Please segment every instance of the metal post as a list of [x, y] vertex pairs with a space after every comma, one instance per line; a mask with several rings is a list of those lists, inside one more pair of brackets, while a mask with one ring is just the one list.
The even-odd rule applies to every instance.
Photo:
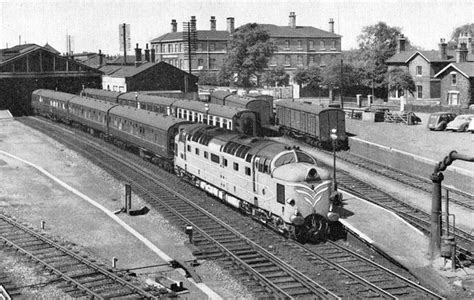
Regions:
[[337, 130], [338, 129], [335, 128], [331, 129], [331, 133], [330, 136], [332, 141], [333, 155], [333, 180], [334, 190], [337, 190], [336, 171], [336, 146], [337, 134]]
[[118, 260], [116, 257], [113, 257], [112, 260], [112, 268], [116, 268], [116, 264]]
[[45, 228], [45, 221], [43, 220], [41, 220], [41, 225], [40, 225], [42, 230], [46, 229]]
[[340, 108], [342, 109], [344, 108], [343, 93], [343, 59], [341, 59], [341, 63], [340, 78], [341, 83], [340, 84]]
[[125, 212], [128, 214], [130, 214], [131, 206], [131, 185], [129, 184], [125, 184]]
[[441, 228], [440, 224], [441, 206], [441, 183], [444, 177], [443, 173], [440, 172], [431, 174], [431, 179], [433, 183], [432, 202], [431, 227], [430, 250], [430, 254], [432, 259], [439, 256], [440, 252]]
[[449, 236], [449, 190], [446, 189], [446, 201], [445, 212], [446, 216], [445, 220], [446, 226], [446, 235]]
[[124, 22], [122, 26], [123, 30], [123, 34], [124, 56], [124, 65], [128, 64], [127, 63], [126, 48], [127, 48], [126, 37], [126, 25]]

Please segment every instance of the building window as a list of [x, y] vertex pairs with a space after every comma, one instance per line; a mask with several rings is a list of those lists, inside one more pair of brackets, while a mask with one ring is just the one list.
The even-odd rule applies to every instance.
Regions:
[[275, 66], [276, 64], [276, 58], [277, 57], [273, 56], [270, 58], [269, 65], [271, 66]]
[[285, 64], [286, 66], [290, 66], [291, 64], [291, 60], [289, 55], [285, 55]]
[[178, 44], [174, 44], [174, 52], [178, 52], [178, 49], [179, 45]]
[[168, 53], [171, 53], [172, 51], [172, 45], [170, 44], [168, 44]]
[[197, 46], [197, 51], [202, 51], [203, 50], [202, 43], [198, 43]]
[[209, 68], [211, 69], [215, 69], [217, 68], [216, 64], [216, 60], [215, 58], [211, 58], [209, 61], [209, 66], [210, 64]]
[[198, 66], [201, 66], [199, 67], [204, 66], [204, 59], [200, 59], [202, 58], [198, 59]]
[[302, 55], [298, 55], [297, 58], [297, 65], [299, 66], [303, 66], [303, 57]]
[[309, 42], [309, 48], [310, 50], [314, 50], [314, 42], [315, 41], [311, 40]]
[[422, 99], [423, 97], [423, 92], [422, 85], [418, 85], [416, 86], [417, 94], [417, 99]]
[[334, 50], [336, 49], [336, 42], [334, 39], [331, 44], [331, 49]]
[[448, 104], [451, 105], [459, 105], [459, 94], [456, 92], [448, 92]]
[[210, 43], [209, 46], [209, 51], [215, 51], [215, 43]]
[[320, 50], [325, 50], [325, 42], [324, 41], [320, 41]]
[[456, 73], [452, 72], [454, 73], [451, 73], [451, 85], [455, 86], [457, 84], [457, 80]]
[[285, 49], [288, 50], [290, 49], [290, 41], [289, 40], [285, 40]]
[[416, 69], [416, 74], [417, 76], [421, 76], [422, 74], [422, 66], [417, 66]]
[[303, 45], [302, 40], [298, 40], [297, 44], [298, 46], [297, 45], [298, 48], [296, 49], [301, 50], [303, 49]]

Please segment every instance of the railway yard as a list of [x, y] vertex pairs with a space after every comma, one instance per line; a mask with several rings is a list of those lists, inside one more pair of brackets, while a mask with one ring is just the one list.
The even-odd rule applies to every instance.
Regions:
[[[13, 297], [59, 298], [89, 296], [104, 298], [131, 296], [137, 298], [177, 297], [186, 299], [251, 298], [267, 297], [312, 299], [319, 298], [444, 298], [458, 299], [474, 297], [473, 240], [473, 191], [464, 191], [463, 186], [474, 181], [473, 164], [456, 161], [450, 168], [463, 179], [447, 178], [453, 173], [446, 173], [451, 202], [449, 209], [456, 217], [456, 241], [463, 260], [455, 272], [442, 258], [431, 262], [428, 255], [432, 183], [428, 174], [414, 174], [406, 166], [402, 171], [385, 168], [383, 160], [377, 164], [373, 148], [355, 147], [354, 152], [338, 152], [337, 157], [337, 182], [344, 195], [344, 206], [340, 209], [341, 221], [347, 231], [336, 225], [335, 239], [322, 243], [299, 243], [288, 239], [249, 217], [245, 216], [174, 175], [130, 153], [73, 128], [34, 117], [16, 119], [6, 118], [0, 121], [0, 235], [3, 241], [0, 250], [0, 282]], [[462, 133], [428, 132], [425, 123], [417, 126], [383, 123], [371, 123], [347, 119], [346, 128], [353, 138], [395, 149], [433, 161], [441, 161], [452, 149], [467, 155], [473, 155], [473, 135]], [[332, 153], [318, 150], [295, 140], [283, 140], [309, 152], [328, 168], [332, 167]], [[123, 213], [126, 183], [132, 187], [131, 208], [138, 214], [134, 216]], [[425, 139], [419, 137], [423, 133], [430, 135]]]

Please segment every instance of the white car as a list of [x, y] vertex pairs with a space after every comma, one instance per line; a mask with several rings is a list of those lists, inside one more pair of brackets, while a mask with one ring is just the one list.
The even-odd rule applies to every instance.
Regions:
[[459, 115], [452, 121], [447, 124], [446, 129], [447, 130], [462, 132], [467, 130], [468, 126], [472, 119], [474, 119], [474, 115], [472, 114], [465, 114], [463, 115]]
[[467, 131], [472, 132], [470, 133], [474, 133], [474, 118], [472, 118], [468, 126]]

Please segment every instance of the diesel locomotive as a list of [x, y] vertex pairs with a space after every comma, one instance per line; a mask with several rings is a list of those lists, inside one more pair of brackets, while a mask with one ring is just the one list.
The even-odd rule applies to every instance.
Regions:
[[138, 109], [114, 103], [48, 90], [37, 90], [32, 93], [32, 106], [37, 114], [81, 126], [91, 132], [115, 142], [119, 142], [139, 150], [140, 154], [145, 156], [169, 169], [173, 169], [179, 177], [185, 177], [201, 189], [289, 237], [302, 241], [323, 239], [328, 232], [328, 224], [338, 220], [338, 214], [334, 211], [336, 203], [340, 202], [341, 194], [334, 189], [330, 172], [319, 166], [315, 158], [300, 149], [267, 139], [232, 132], [226, 129], [205, 124], [198, 124], [171, 116]]

